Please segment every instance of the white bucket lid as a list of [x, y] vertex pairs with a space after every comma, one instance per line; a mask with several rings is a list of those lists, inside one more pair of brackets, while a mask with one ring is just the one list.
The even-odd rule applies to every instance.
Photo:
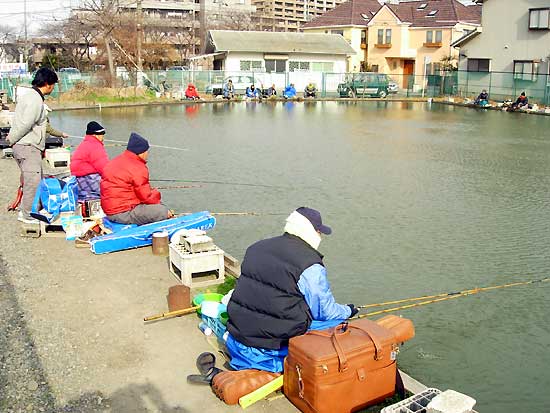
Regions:
[[226, 310], [226, 306], [218, 302], [214, 301], [203, 301], [201, 304], [201, 313], [206, 316], [214, 318], [218, 318], [221, 312], [227, 311]]

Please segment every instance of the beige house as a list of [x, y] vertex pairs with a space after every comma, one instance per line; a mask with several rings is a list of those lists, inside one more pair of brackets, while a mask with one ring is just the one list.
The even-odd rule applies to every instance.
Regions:
[[433, 0], [431, 1], [417, 1], [398, 4], [385, 4], [367, 24], [369, 32], [367, 49], [368, 57], [368, 63], [374, 70], [393, 75], [403, 75], [400, 86], [407, 87], [411, 79], [408, 75], [415, 75], [415, 85], [425, 75], [438, 74], [442, 63], [446, 61], [458, 62], [458, 51], [450, 46], [453, 42], [463, 36], [465, 32], [472, 31], [479, 27], [481, 22], [481, 8], [477, 6], [464, 6], [456, 0]]
[[359, 55], [349, 58], [348, 71], [367, 70], [402, 76], [400, 87], [407, 87], [412, 75], [420, 76], [438, 73], [442, 60], [458, 61], [458, 51], [451, 47], [451, 43], [460, 38], [466, 33], [477, 29], [481, 22], [481, 7], [477, 5], [466, 6], [456, 0], [421, 0], [398, 3], [394, 0], [383, 3], [375, 0], [350, 0], [322, 16], [303, 26], [303, 31], [312, 32], [341, 33]]
[[319, 17], [303, 25], [302, 30], [307, 33], [341, 34], [355, 51], [355, 55], [348, 57], [347, 72], [367, 71], [367, 24], [381, 7], [379, 0], [348, 0], [348, 1]]

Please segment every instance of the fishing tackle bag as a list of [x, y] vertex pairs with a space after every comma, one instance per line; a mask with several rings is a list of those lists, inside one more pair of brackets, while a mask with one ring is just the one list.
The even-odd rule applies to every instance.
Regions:
[[73, 212], [77, 209], [78, 201], [78, 190], [76, 177], [72, 176], [64, 179], [50, 178], [42, 179], [37, 189], [32, 208], [31, 216], [42, 221], [50, 223], [57, 219], [61, 212]]
[[303, 335], [290, 339], [288, 355], [284, 363], [284, 394], [300, 410], [305, 413], [346, 413], [355, 411], [383, 400], [393, 395], [396, 390], [397, 367], [396, 360], [400, 344], [414, 336], [414, 326], [410, 320], [394, 316], [389, 316], [375, 322], [365, 318], [351, 321], [323, 331], [310, 331]]

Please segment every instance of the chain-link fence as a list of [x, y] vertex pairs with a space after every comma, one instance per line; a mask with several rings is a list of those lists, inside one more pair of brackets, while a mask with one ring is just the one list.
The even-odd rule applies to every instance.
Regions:
[[[488, 92], [491, 100], [501, 101], [515, 98], [524, 91], [532, 102], [550, 105], [550, 75], [523, 75], [496, 72], [488, 73], [457, 71], [444, 72], [438, 75], [417, 76], [404, 74], [398, 75], [388, 75], [377, 73], [333, 73], [300, 71], [280, 73], [250, 72], [169, 70], [163, 71], [144, 71], [143, 75], [118, 69], [114, 89], [133, 89], [135, 94], [136, 86], [143, 86], [153, 94], [182, 98], [188, 84], [193, 82], [200, 94], [220, 95], [228, 79], [232, 80], [236, 94], [244, 94], [246, 88], [252, 84], [261, 89], [265, 89], [274, 86], [280, 96], [287, 85], [293, 84], [300, 97], [308, 84], [315, 85], [318, 97], [433, 97], [456, 96], [474, 98], [484, 89]], [[56, 98], [75, 89], [108, 87], [109, 81], [107, 72], [81, 73], [65, 73], [59, 72], [60, 80], [52, 95]], [[30, 85], [32, 75], [0, 76], [0, 90], [7, 90], [8, 97], [13, 101], [15, 85]], [[129, 90], [124, 96], [132, 96]]]

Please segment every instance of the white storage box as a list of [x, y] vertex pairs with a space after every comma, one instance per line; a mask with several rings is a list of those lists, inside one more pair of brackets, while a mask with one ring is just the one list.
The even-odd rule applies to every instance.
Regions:
[[435, 397], [441, 393], [441, 391], [435, 388], [429, 388], [408, 398], [392, 405], [386, 407], [381, 410], [381, 413], [402, 413], [425, 412], [428, 405]]
[[[224, 282], [225, 275], [224, 256], [224, 251], [217, 247], [211, 251], [192, 253], [186, 250], [184, 246], [179, 244], [171, 243], [169, 247], [170, 270], [181, 283], [191, 288], [220, 284]], [[205, 276], [205, 274], [215, 274], [209, 276]]]
[[49, 166], [53, 168], [67, 168], [70, 164], [70, 151], [64, 148], [54, 148], [50, 149], [45, 149], [45, 159]]

